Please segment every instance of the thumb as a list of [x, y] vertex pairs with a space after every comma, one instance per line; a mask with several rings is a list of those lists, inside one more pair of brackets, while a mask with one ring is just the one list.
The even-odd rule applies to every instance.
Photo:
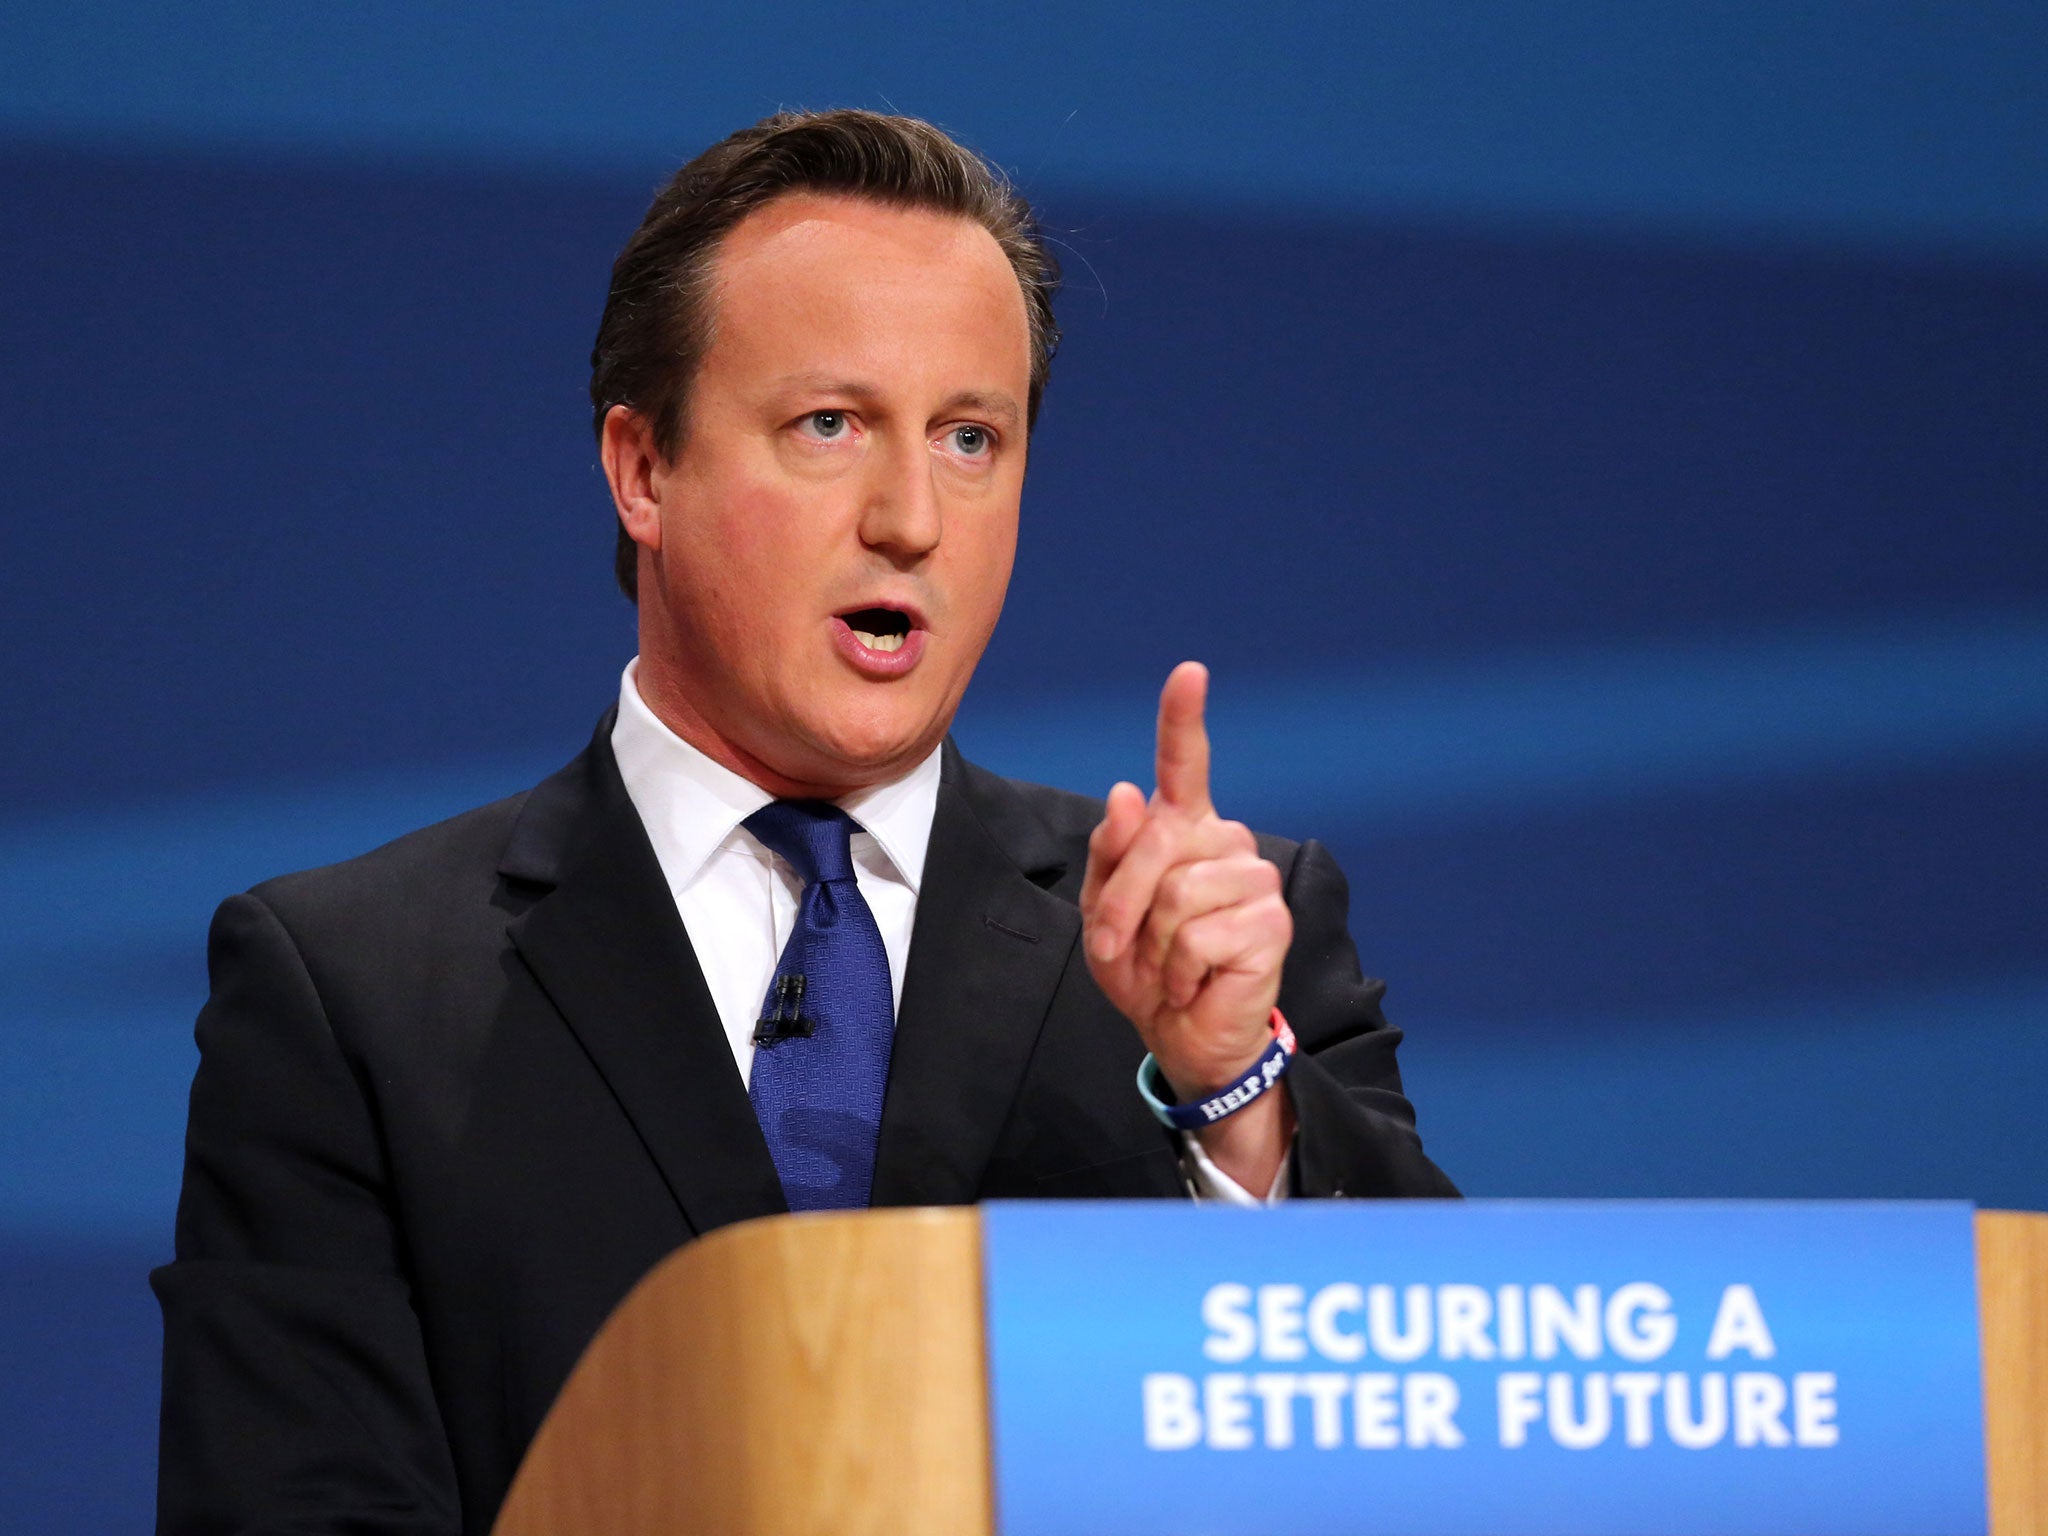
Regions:
[[1081, 903], [1084, 914], [1090, 913], [1102, 886], [1119, 865], [1147, 819], [1148, 809], [1144, 794], [1135, 784], [1120, 781], [1109, 790], [1104, 818], [1090, 838], [1090, 853], [1085, 875]]

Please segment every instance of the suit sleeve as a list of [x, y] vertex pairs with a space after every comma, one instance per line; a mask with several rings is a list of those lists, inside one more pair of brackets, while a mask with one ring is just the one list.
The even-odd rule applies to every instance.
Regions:
[[1294, 1193], [1310, 1197], [1457, 1196], [1457, 1189], [1423, 1152], [1412, 1106], [1404, 1094], [1395, 1053], [1402, 1033], [1388, 1024], [1379, 1006], [1385, 983], [1363, 977], [1347, 928], [1348, 884], [1330, 853], [1313, 839], [1301, 845], [1289, 869], [1285, 888], [1296, 936], [1283, 971], [1280, 1006], [1301, 1044], [1286, 1079], [1299, 1121], [1294, 1148]]
[[174, 1262], [152, 1274], [165, 1328], [158, 1513], [160, 1536], [267, 1532], [454, 1536], [461, 1524], [452, 1462], [434, 1398], [390, 1203], [386, 1169], [369, 1100], [339, 1045], [299, 952], [271, 907], [252, 894], [229, 899], [216, 914], [209, 942], [210, 997], [197, 1022], [200, 1065], [192, 1088]]

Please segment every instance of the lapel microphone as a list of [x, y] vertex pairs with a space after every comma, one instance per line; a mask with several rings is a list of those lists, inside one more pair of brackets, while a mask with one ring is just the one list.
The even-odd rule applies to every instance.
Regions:
[[758, 1019], [752, 1038], [756, 1046], [767, 1046], [786, 1039], [811, 1037], [815, 1030], [815, 1021], [803, 1015], [801, 1006], [806, 987], [806, 977], [800, 973], [778, 975], [771, 990], [768, 1011]]

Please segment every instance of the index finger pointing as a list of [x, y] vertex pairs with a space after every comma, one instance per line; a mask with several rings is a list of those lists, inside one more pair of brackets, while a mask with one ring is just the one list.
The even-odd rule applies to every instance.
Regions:
[[1208, 673], [1200, 662], [1187, 661], [1174, 668], [1162, 690], [1157, 727], [1156, 779], [1160, 801], [1182, 811], [1203, 815], [1212, 809], [1209, 787], [1210, 749], [1204, 719]]

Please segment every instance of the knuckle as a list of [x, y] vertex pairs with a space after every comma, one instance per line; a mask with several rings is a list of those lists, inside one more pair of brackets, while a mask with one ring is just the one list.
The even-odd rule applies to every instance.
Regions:
[[1255, 942], [1263, 927], [1257, 902], [1248, 902], [1234, 907], [1230, 913], [1230, 933], [1233, 944], [1239, 947], [1245, 947]]
[[1172, 829], [1169, 818], [1155, 814], [1149, 816], [1135, 837], [1129, 854], [1155, 857], [1171, 844]]
[[1159, 903], [1176, 909], [1185, 904], [1190, 895], [1190, 888], [1196, 878], [1198, 866], [1178, 864], [1167, 869], [1162, 875], [1158, 884]]
[[1256, 911], [1263, 925], [1287, 940], [1291, 940], [1293, 929], [1293, 919], [1291, 911], [1276, 893], [1263, 898], [1256, 904]]

